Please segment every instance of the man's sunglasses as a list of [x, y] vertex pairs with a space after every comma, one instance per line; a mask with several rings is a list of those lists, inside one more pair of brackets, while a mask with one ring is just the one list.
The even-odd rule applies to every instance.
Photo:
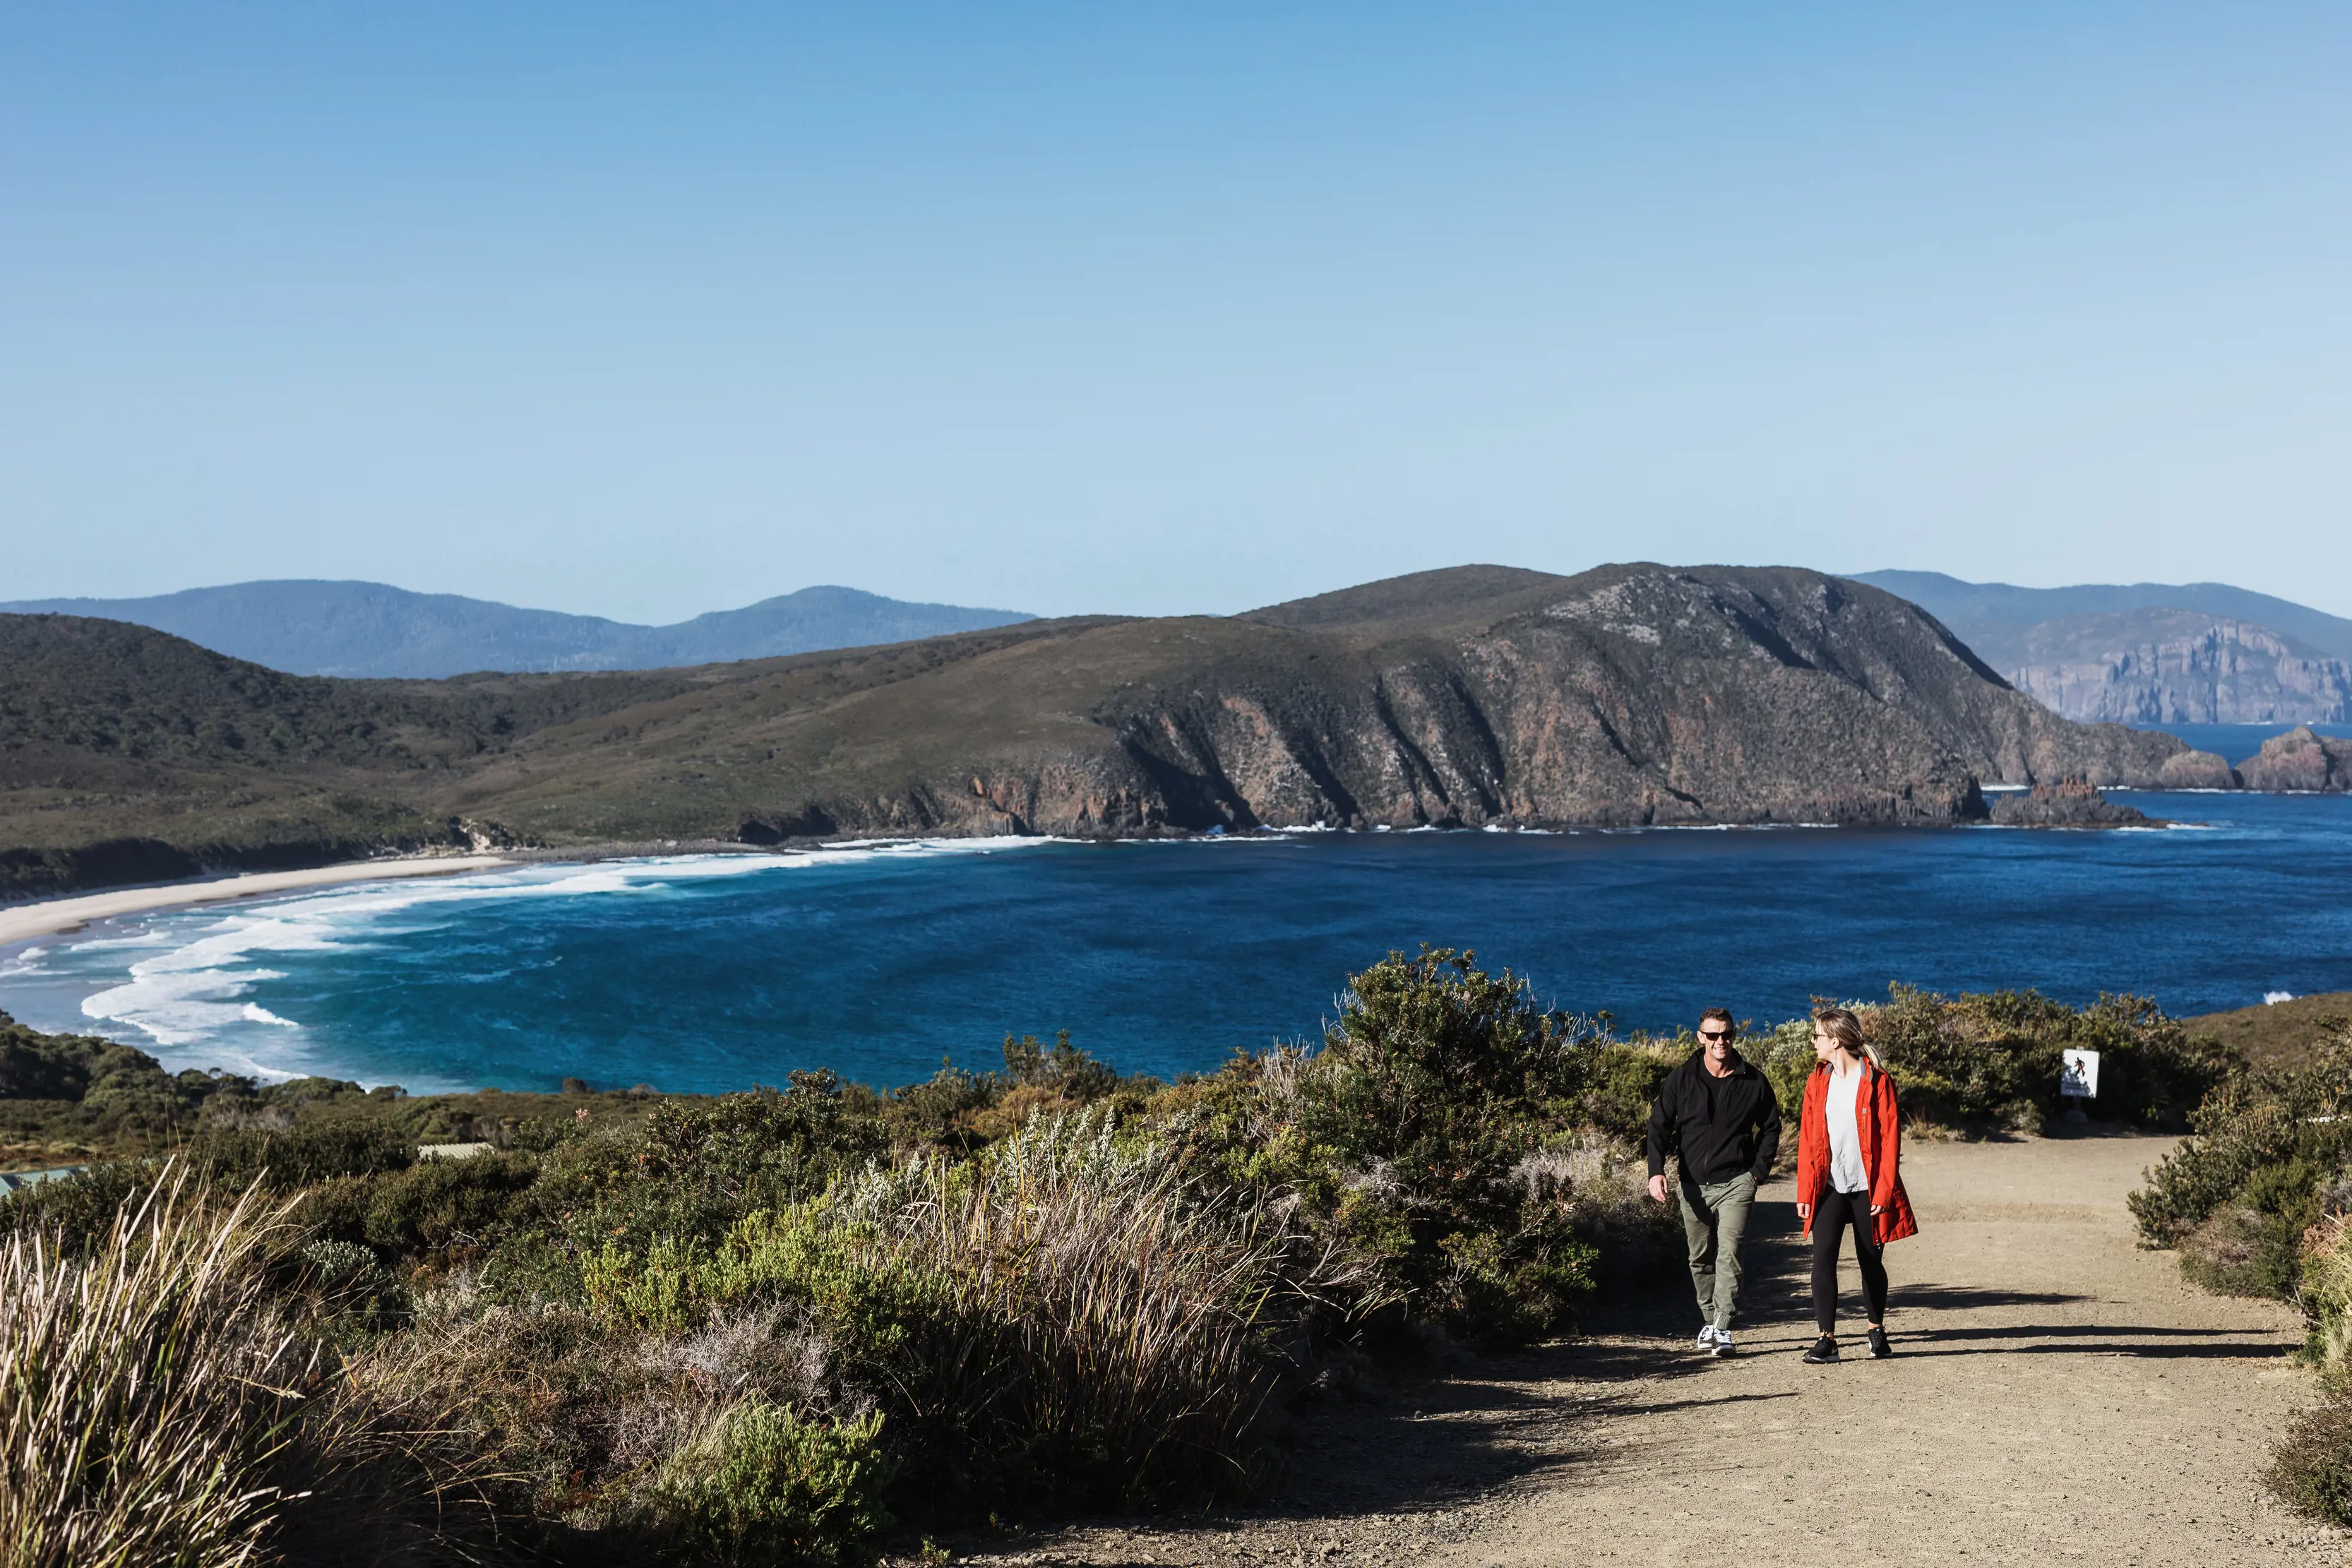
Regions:
[[1731, 1031], [1719, 1030], [1716, 1031], [1700, 1030], [1697, 1037], [1704, 1042], [1712, 1043], [1730, 1040], [1733, 1036]]

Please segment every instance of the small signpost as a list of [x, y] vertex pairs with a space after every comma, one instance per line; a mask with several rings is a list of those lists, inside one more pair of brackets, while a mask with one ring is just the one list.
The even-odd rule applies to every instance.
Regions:
[[2095, 1097], [2098, 1091], [2100, 1052], [2094, 1051], [2066, 1048], [2062, 1054], [2061, 1097], [2068, 1103], [2062, 1120], [2071, 1123], [2084, 1123], [2089, 1120], [2083, 1102]]

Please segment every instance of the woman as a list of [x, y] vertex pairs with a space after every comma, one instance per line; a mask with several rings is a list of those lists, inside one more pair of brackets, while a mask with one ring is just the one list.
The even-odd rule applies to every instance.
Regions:
[[1883, 1324], [1888, 1282], [1882, 1254], [1884, 1244], [1916, 1234], [1916, 1225], [1898, 1175], [1899, 1127], [1895, 1092], [1853, 1013], [1841, 1007], [1817, 1010], [1813, 1038], [1817, 1064], [1805, 1085], [1800, 1129], [1796, 1183], [1798, 1211], [1812, 1244], [1812, 1291], [1819, 1340], [1802, 1357], [1810, 1364], [1832, 1364], [1839, 1359], [1834, 1329], [1838, 1258], [1845, 1230], [1852, 1228], [1866, 1299], [1869, 1354], [1874, 1360], [1892, 1355]]

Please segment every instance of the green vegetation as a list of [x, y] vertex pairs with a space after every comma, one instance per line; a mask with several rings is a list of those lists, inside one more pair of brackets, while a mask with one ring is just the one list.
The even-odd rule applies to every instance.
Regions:
[[[117, 1127], [124, 1157], [0, 1204], [23, 1267], [51, 1280], [58, 1328], [32, 1339], [0, 1309], [0, 1356], [33, 1369], [26, 1387], [62, 1386], [61, 1333], [96, 1356], [130, 1330], [73, 1320], [79, 1285], [217, 1258], [182, 1294], [222, 1364], [282, 1367], [233, 1399], [215, 1381], [157, 1393], [215, 1445], [152, 1483], [188, 1499], [181, 1561], [348, 1562], [352, 1532], [329, 1522], [365, 1518], [387, 1561], [605, 1560], [856, 1564], [895, 1532], [1044, 1512], [1191, 1505], [1253, 1492], [1267, 1477], [1282, 1410], [1337, 1360], [1416, 1352], [1433, 1335], [1506, 1346], [1565, 1330], [1596, 1285], [1666, 1254], [1665, 1213], [1640, 1197], [1640, 1165], [1593, 1113], [1647, 1055], [1534, 1003], [1525, 981], [1438, 950], [1389, 959], [1359, 976], [1319, 1050], [1281, 1049], [1173, 1085], [1121, 1076], [1068, 1042], [1007, 1039], [1002, 1072], [954, 1071], [885, 1094], [808, 1072], [778, 1088], [716, 1097], [541, 1096], [538, 1114], [463, 1113], [495, 1148], [468, 1159], [417, 1159], [418, 1131], [458, 1120], [454, 1104], [318, 1081], [267, 1088], [205, 1074], [185, 1090], [136, 1051], [19, 1033], [16, 1078], [79, 1135], [97, 1129], [67, 1092], [127, 1078], [162, 1096], [152, 1123]], [[100, 1529], [137, 1465], [82, 1472], [42, 1448], [0, 1478], [0, 1509], [48, 1510], [47, 1541]]]
[[2190, 1134], [2157, 1167], [2129, 1202], [2147, 1244], [2176, 1249], [2184, 1276], [2211, 1291], [2297, 1302], [2311, 1328], [2304, 1354], [2319, 1368], [2327, 1401], [2296, 1421], [2276, 1449], [2270, 1480], [2281, 1496], [2302, 1510], [2340, 1524], [2352, 1522], [2352, 1021], [2338, 1015], [2320, 1025], [2328, 1031], [2300, 1059], [2234, 1071], [2209, 1094], [2193, 1115]]
[[[1271, 1474], [1284, 1411], [1351, 1363], [1421, 1355], [1433, 1341], [1506, 1348], [1569, 1331], [1596, 1288], [1636, 1280], [1675, 1256], [1673, 1211], [1645, 1200], [1637, 1141], [1652, 1094], [1689, 1042], [1633, 1039], [1538, 1003], [1524, 978], [1428, 948], [1356, 975], [1326, 1036], [1169, 1083], [1121, 1075], [1062, 1038], [1004, 1040], [1001, 1071], [955, 1071], [885, 1093], [813, 1071], [746, 1093], [415, 1096], [321, 1079], [264, 1086], [226, 1074], [171, 1074], [128, 1047], [6, 1029], [4, 1105], [46, 1155], [76, 1139], [118, 1157], [0, 1203], [0, 1225], [39, 1313], [0, 1305], [0, 1351], [27, 1398], [73, 1398], [43, 1419], [122, 1433], [107, 1450], [136, 1458], [90, 1468], [45, 1439], [0, 1470], [0, 1508], [31, 1542], [85, 1541], [121, 1513], [121, 1486], [183, 1500], [142, 1516], [179, 1561], [350, 1562], [354, 1520], [387, 1562], [601, 1561], [863, 1564], [887, 1542], [978, 1520], [1195, 1506], [1254, 1493]], [[2031, 1075], [2066, 1040], [2116, 1051], [2117, 1103], [2151, 1120], [2228, 1060], [2137, 1001], [2072, 1011], [2031, 996], [1937, 998], [1901, 988], [1869, 1015], [1903, 1083], [1956, 1123], [2004, 1126], [2040, 1104]], [[1801, 1020], [1753, 1041], [1786, 1096], [1811, 1059]], [[486, 1142], [472, 1158], [420, 1158], [420, 1142]], [[210, 1445], [183, 1452], [152, 1436], [166, 1419]], [[63, 1561], [45, 1544], [0, 1563]], [[2199, 1149], [2237, 1124], [2216, 1110]], [[215, 1366], [262, 1369], [233, 1386]]]
[[2352, 1014], [2352, 992], [2334, 992], [2294, 998], [2279, 1002], [2204, 1015], [2184, 1020], [2187, 1028], [2236, 1050], [2260, 1066], [2291, 1067], [2303, 1061]]
[[[1852, 1004], [1899, 1089], [1906, 1123], [1915, 1133], [1967, 1134], [2038, 1128], [2064, 1109], [2058, 1092], [2063, 1051], [2080, 1048], [2102, 1052], [2098, 1117], [2153, 1128], [2182, 1128], [2205, 1095], [2241, 1065], [2236, 1053], [2169, 1018], [2151, 1000], [2126, 996], [2104, 996], [2088, 1009], [2074, 1009], [2030, 990], [1948, 996], [1895, 983], [1885, 1004]], [[1815, 1065], [1811, 1020], [1796, 1019], [1743, 1046], [1772, 1080], [1785, 1117], [1800, 1114], [1804, 1083]]]

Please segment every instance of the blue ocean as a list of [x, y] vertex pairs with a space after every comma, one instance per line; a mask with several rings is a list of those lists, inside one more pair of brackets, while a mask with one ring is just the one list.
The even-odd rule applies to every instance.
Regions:
[[885, 1086], [927, 1077], [943, 1061], [995, 1066], [1003, 1036], [1057, 1031], [1129, 1071], [1208, 1070], [1234, 1051], [1318, 1035], [1349, 975], [1391, 950], [1453, 945], [1527, 975], [1551, 1005], [1666, 1029], [1718, 1002], [1760, 1021], [1797, 1015], [1815, 995], [1871, 998], [1896, 981], [1945, 989], [2031, 987], [2072, 1002], [2132, 990], [2182, 1014], [2259, 1003], [2268, 995], [2352, 988], [2352, 797], [2137, 793], [2124, 799], [2180, 825], [2158, 831], [2061, 832], [1996, 829], [1309, 833], [1104, 844], [1025, 840], [871, 844], [787, 856], [715, 856], [525, 867], [436, 881], [347, 885], [267, 902], [142, 915], [0, 953], [0, 1006], [39, 1029], [105, 1033], [142, 1046], [172, 1066], [330, 1075], [424, 1091], [488, 1086], [552, 1090], [568, 1075], [599, 1086], [729, 1091], [816, 1066]]

